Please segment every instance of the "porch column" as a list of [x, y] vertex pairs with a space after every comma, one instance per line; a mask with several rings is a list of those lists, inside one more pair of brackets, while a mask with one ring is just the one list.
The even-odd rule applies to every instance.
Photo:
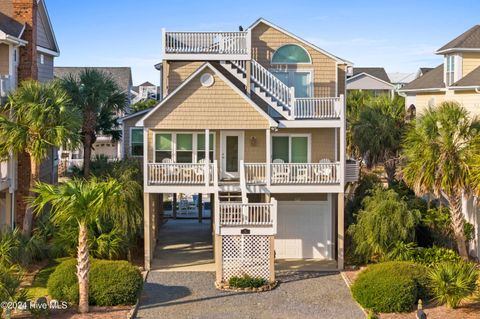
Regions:
[[266, 185], [269, 186], [270, 186], [271, 182], [271, 172], [270, 174], [271, 168], [271, 131], [269, 127], [267, 130], [266, 128], [266, 168], [265, 172], [266, 176]]
[[155, 208], [154, 207], [153, 198], [152, 198], [154, 194], [144, 193], [144, 266], [146, 270], [151, 270], [151, 262], [153, 258], [153, 253], [155, 246], [155, 241], [154, 236], [155, 230], [153, 214]]
[[204, 194], [200, 193], [198, 195], [197, 205], [198, 213], [198, 222], [201, 223], [202, 223], [203, 215], [203, 202], [202, 204], [203, 199], [203, 195]]
[[209, 129], [205, 129], [205, 173], [204, 177], [205, 181], [205, 186], [209, 187], [210, 171], [209, 173], [210, 168], [209, 149]]
[[177, 193], [175, 193], [173, 194], [172, 205], [172, 218], [175, 219], [176, 219], [177, 215]]
[[344, 193], [338, 193], [337, 208], [337, 268], [340, 270], [344, 268]]

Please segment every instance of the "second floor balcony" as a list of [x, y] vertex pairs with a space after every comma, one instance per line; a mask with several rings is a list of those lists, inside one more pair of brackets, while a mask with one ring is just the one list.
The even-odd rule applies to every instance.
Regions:
[[163, 42], [163, 53], [164, 59], [173, 60], [247, 60], [251, 58], [251, 38], [250, 31], [226, 32], [167, 32], [163, 30], [162, 38]]

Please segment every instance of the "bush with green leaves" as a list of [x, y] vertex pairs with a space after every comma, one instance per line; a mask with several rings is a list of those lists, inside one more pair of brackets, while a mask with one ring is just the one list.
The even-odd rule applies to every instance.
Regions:
[[[26, 301], [27, 299], [26, 291], [19, 289], [20, 285], [22, 281], [22, 272], [18, 267], [14, 266], [7, 267], [0, 265], [0, 302], [13, 302]], [[0, 318], [2, 317], [2, 313], [6, 310], [5, 307], [0, 307]]]
[[266, 280], [262, 278], [258, 277], [252, 277], [248, 275], [245, 275], [240, 277], [236, 276], [230, 278], [229, 281], [229, 286], [235, 288], [257, 288], [262, 286], [266, 284]]
[[410, 262], [386, 262], [368, 266], [365, 270], [361, 272], [351, 287], [352, 294], [356, 301], [365, 308], [374, 312], [403, 312], [410, 311], [419, 299], [425, 300], [429, 298], [429, 294], [427, 288], [427, 268]]
[[7, 229], [0, 231], [0, 266], [9, 267], [15, 264], [18, 264], [24, 266], [28, 265], [31, 261], [43, 258], [46, 254], [46, 246], [44, 238], [35, 233], [35, 231], [31, 237], [25, 237], [17, 227], [13, 230]]
[[352, 236], [355, 252], [356, 255], [362, 258], [366, 261], [378, 259], [384, 259], [390, 250], [392, 245], [400, 241], [407, 242], [413, 242], [415, 238], [415, 228], [418, 224], [420, 220], [420, 212], [417, 210], [411, 210], [403, 199], [393, 190], [387, 190], [381, 187], [376, 187], [372, 194], [364, 199], [364, 208], [359, 212], [356, 224], [351, 225], [348, 229], [348, 233]]
[[429, 271], [428, 276], [431, 284], [429, 285], [435, 300], [441, 304], [445, 304], [450, 308], [456, 308], [460, 303], [462, 301], [471, 296], [477, 288], [477, 281], [479, 277], [479, 273], [474, 264], [461, 261], [455, 262], [446, 262], [437, 264], [433, 269]]
[[435, 246], [427, 248], [421, 247], [417, 247], [415, 243], [410, 243], [396, 242], [390, 251], [387, 255], [386, 259], [392, 261], [411, 261], [429, 267], [433, 267], [438, 264], [444, 262], [460, 262], [462, 259], [454, 250], [442, 247]]
[[[91, 259], [91, 268], [89, 277], [90, 283], [89, 303], [92, 305], [105, 306], [124, 305], [135, 304], [143, 285], [143, 279], [138, 269], [134, 266], [125, 261], [115, 261]], [[79, 293], [78, 283], [76, 273], [76, 259], [68, 259], [60, 264], [50, 276], [47, 285], [48, 291], [50, 296], [55, 299], [69, 302], [73, 304], [78, 303]]]

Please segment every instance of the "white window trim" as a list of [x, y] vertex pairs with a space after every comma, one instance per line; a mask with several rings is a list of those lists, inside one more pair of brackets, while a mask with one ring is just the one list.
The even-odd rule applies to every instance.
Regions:
[[284, 72], [289, 73], [289, 80], [290, 78], [290, 73], [301, 72], [310, 73], [310, 97], [314, 97], [315, 96], [314, 91], [314, 69], [312, 68], [291, 69], [289, 68], [285, 69], [275, 68], [270, 68], [269, 70], [274, 76], [275, 74], [275, 72]]
[[[270, 153], [273, 158], [273, 138], [276, 137], [280, 137], [284, 136], [289, 137], [289, 148], [288, 153], [289, 159], [289, 163], [293, 163], [291, 161], [292, 156], [291, 152], [291, 148], [292, 142], [291, 144], [292, 137], [307, 137], [307, 163], [311, 163], [311, 134], [309, 133], [272, 133], [271, 136], [271, 140], [272, 138], [270, 145], [271, 145], [271, 149]], [[273, 159], [272, 157], [271, 162], [273, 162], [274, 158]]]
[[[172, 160], [175, 164], [177, 161], [177, 134], [192, 134], [192, 163], [198, 163], [197, 152], [199, 151], [198, 146], [197, 140], [198, 142], [198, 135], [206, 133], [203, 131], [174, 131], [176, 132], [168, 131], [155, 131], [154, 134], [152, 146], [153, 150], [153, 163], [160, 163], [156, 161], [156, 142], [155, 144], [156, 139], [156, 135], [161, 134], [172, 134], [172, 144], [171, 148], [172, 156]], [[216, 133], [211, 131], [210, 131], [210, 135], [213, 135], [213, 157], [215, 160], [216, 150]]]
[[[144, 156], [145, 155], [133, 155], [132, 152], [132, 131], [135, 130], [141, 130], [143, 133], [143, 127], [130, 127], [129, 130], [129, 156], [132, 157], [140, 158]], [[143, 137], [142, 139], [142, 148], [143, 146]]]
[[[270, 60], [270, 64], [273, 65], [310, 65], [314, 62], [312, 62], [312, 58], [310, 54], [306, 48], [301, 45], [297, 43], [286, 43], [277, 48], [272, 55]], [[307, 54], [310, 60], [310, 62], [291, 63], [280, 63], [274, 62], [272, 61], [275, 54], [278, 50], [288, 45], [294, 45], [299, 47], [303, 49]]]

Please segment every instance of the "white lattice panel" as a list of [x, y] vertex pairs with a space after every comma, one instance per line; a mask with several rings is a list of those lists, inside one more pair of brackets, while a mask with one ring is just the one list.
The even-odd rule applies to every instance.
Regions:
[[269, 236], [257, 235], [228, 235], [226, 236], [222, 236], [222, 259], [223, 280], [228, 281], [231, 277], [247, 275], [254, 277], [260, 277], [269, 280], [269, 275], [270, 269], [269, 265], [270, 261], [270, 249]]

